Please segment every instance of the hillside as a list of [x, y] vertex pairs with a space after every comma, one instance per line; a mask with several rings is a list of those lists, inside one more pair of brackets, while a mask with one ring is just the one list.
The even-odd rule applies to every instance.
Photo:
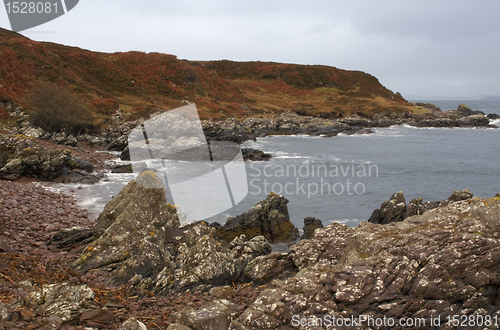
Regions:
[[73, 92], [96, 113], [101, 120], [115, 112], [119, 106], [127, 115], [127, 120], [147, 115], [160, 109], [168, 110], [182, 105], [183, 100], [196, 103], [202, 119], [222, 119], [232, 116], [238, 119], [250, 116], [267, 115], [290, 110], [302, 114], [307, 114], [328, 118], [342, 117], [354, 113], [368, 116], [381, 111], [407, 111], [411, 107], [400, 95], [392, 92], [380, 84], [375, 77], [360, 71], [348, 71], [326, 66], [313, 65], [309, 66], [301, 65], [255, 62], [209, 61], [194, 61], [180, 60], [176, 56], [157, 53], [128, 52], [124, 53], [100, 53], [52, 43], [36, 42], [11, 31], [0, 29], [0, 103], [10, 102], [30, 110], [30, 93], [36, 82], [53, 82]]

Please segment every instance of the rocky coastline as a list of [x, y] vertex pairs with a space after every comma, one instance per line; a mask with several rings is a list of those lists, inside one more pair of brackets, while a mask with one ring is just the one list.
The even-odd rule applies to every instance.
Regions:
[[[131, 182], [108, 203], [96, 221], [91, 221], [86, 210], [79, 208], [71, 196], [45, 190], [36, 181], [91, 184], [105, 177], [104, 171], [114, 170], [108, 162], [121, 152], [121, 159], [127, 159], [127, 135], [140, 121], [125, 123], [117, 116], [115, 126], [99, 133], [87, 133], [76, 136], [45, 132], [33, 126], [22, 112], [13, 112], [20, 124], [14, 131], [0, 131], [0, 329], [283, 329], [331, 329], [317, 326], [326, 316], [347, 319], [360, 316], [423, 319], [440, 318], [443, 329], [453, 329], [444, 323], [448, 315], [499, 318], [500, 256], [500, 195], [484, 199], [475, 197], [467, 190], [454, 192], [447, 200], [425, 202], [420, 198], [406, 203], [403, 192], [397, 192], [356, 229], [335, 223], [326, 226], [312, 215], [305, 219], [302, 237], [290, 221], [286, 197], [271, 193], [251, 209], [221, 224], [201, 222], [181, 226], [174, 207], [166, 200], [162, 182], [151, 172], [146, 172]], [[436, 127], [488, 127], [489, 117], [463, 106], [456, 110], [443, 112], [428, 105], [417, 105], [431, 110], [424, 115], [393, 114], [370, 118], [352, 117], [340, 119], [315, 118], [291, 113], [281, 114], [273, 118], [250, 118], [242, 122], [230, 119], [220, 122], [204, 121], [203, 126], [208, 139], [241, 143], [260, 137], [279, 134], [305, 134], [329, 137], [339, 134], [370, 134], [372, 128], [403, 124]], [[271, 157], [259, 150], [242, 149], [246, 161], [265, 161]], [[288, 245], [287, 252], [272, 251], [274, 242]], [[148, 180], [154, 188], [143, 188], [139, 180]], [[475, 328], [495, 329], [499, 323]], [[115, 171], [131, 171], [126, 165]], [[374, 328], [362, 323], [360, 329]], [[414, 329], [428, 329], [428, 324]], [[116, 151], [114, 156], [104, 151]]]
[[[144, 188], [134, 180], [109, 202], [95, 223], [89, 220], [85, 211], [78, 208], [69, 196], [47, 191], [31, 182], [0, 181], [1, 218], [3, 231], [0, 235], [0, 329], [248, 329], [322, 329], [310, 325], [327, 320], [326, 316], [346, 319], [365, 315], [374, 318], [410, 318], [426, 320], [439, 317], [443, 325], [448, 315], [479, 315], [499, 318], [498, 291], [500, 284], [500, 195], [485, 199], [475, 197], [468, 191], [457, 191], [444, 201], [426, 202], [416, 199], [407, 204], [401, 191], [376, 209], [370, 219], [354, 229], [337, 223], [324, 226], [318, 218], [304, 218], [304, 236], [299, 240], [297, 229], [289, 222], [286, 197], [272, 193], [250, 210], [228, 221], [224, 226], [199, 222], [181, 226], [174, 207], [167, 203], [161, 181], [151, 172], [145, 172], [136, 180], [158, 181], [158, 188]], [[289, 252], [273, 252], [270, 243], [289, 242]], [[309, 326], [296, 323], [303, 318]], [[497, 328], [493, 324], [480, 329]], [[364, 323], [359, 329], [371, 328]], [[415, 329], [428, 329], [428, 324]]]
[[[11, 116], [17, 118], [18, 126], [8, 131], [0, 132], [0, 179], [16, 180], [22, 177], [32, 177], [38, 179], [67, 183], [95, 183], [104, 177], [102, 172], [94, 171], [93, 163], [97, 163], [97, 170], [108, 167], [103, 160], [106, 156], [95, 154], [94, 150], [110, 151], [120, 153], [120, 159], [126, 161], [130, 160], [128, 145], [128, 135], [133, 128], [141, 124], [144, 120], [125, 122], [119, 112], [113, 116], [113, 125], [100, 131], [83, 133], [75, 136], [62, 132], [50, 133], [32, 124], [29, 117], [18, 108], [8, 107]], [[238, 144], [261, 137], [276, 135], [289, 135], [302, 134], [314, 136], [334, 137], [339, 134], [373, 134], [372, 128], [388, 127], [394, 125], [408, 125], [418, 127], [456, 127], [499, 128], [488, 124], [491, 119], [495, 119], [495, 114], [486, 115], [479, 111], [473, 111], [463, 103], [455, 110], [444, 111], [431, 104], [414, 103], [414, 105], [424, 110], [423, 114], [403, 113], [380, 113], [370, 118], [355, 116], [343, 118], [322, 118], [300, 115], [294, 112], [282, 113], [272, 117], [252, 117], [239, 122], [232, 118], [221, 121], [204, 120], [202, 125], [207, 141], [230, 141]], [[272, 155], [250, 148], [242, 148], [244, 161], [265, 161], [270, 159]], [[114, 169], [118, 172], [131, 172], [131, 166], [121, 165]]]

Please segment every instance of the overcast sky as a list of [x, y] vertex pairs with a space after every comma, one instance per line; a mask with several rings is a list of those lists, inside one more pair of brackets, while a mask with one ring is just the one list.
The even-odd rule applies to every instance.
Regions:
[[[48, 41], [103, 52], [131, 51], [158, 52], [176, 55], [179, 59], [202, 60], [267, 61], [291, 63], [328, 65], [343, 69], [364, 71], [377, 77], [383, 85], [395, 92], [399, 91], [407, 98], [414, 96], [469, 97], [477, 95], [500, 95], [500, 1], [422, 0], [367, 1], [347, 0], [310, 0], [306, 1], [256, 0], [249, 1], [227, 0], [193, 1], [187, 0], [81, 0], [75, 8], [59, 19], [20, 33], [36, 41]], [[0, 8], [0, 27], [10, 29], [5, 8]]]

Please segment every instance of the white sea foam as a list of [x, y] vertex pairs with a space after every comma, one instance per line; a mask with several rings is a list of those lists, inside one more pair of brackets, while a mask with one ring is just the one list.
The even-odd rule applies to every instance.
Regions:
[[489, 124], [491, 125], [500, 126], [500, 119], [492, 119]]

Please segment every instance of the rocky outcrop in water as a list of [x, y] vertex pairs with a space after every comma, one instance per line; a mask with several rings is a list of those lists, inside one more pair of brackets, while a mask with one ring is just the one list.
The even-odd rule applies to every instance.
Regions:
[[468, 189], [460, 191], [454, 191], [451, 196], [441, 202], [437, 201], [431, 201], [424, 203], [423, 202], [422, 198], [417, 198], [410, 201], [407, 205], [402, 191], [396, 193], [391, 197], [389, 201], [384, 201], [379, 209], [374, 210], [369, 220], [369, 222], [380, 224], [384, 224], [402, 221], [407, 218], [416, 215], [420, 215], [429, 210], [438, 207], [442, 207], [447, 205], [452, 202], [464, 200], [474, 197], [473, 195]]
[[300, 239], [305, 239], [310, 238], [316, 229], [320, 228], [324, 228], [322, 221], [313, 217], [306, 217], [304, 220], [303, 234]]
[[287, 205], [288, 201], [281, 195], [270, 192], [265, 200], [259, 202], [253, 208], [246, 212], [233, 218], [229, 218], [223, 227], [215, 223], [216, 235], [220, 238], [229, 242], [239, 235], [243, 234], [248, 238], [250, 238], [262, 235], [271, 243], [288, 242], [292, 241], [298, 238], [298, 229], [290, 222]]

